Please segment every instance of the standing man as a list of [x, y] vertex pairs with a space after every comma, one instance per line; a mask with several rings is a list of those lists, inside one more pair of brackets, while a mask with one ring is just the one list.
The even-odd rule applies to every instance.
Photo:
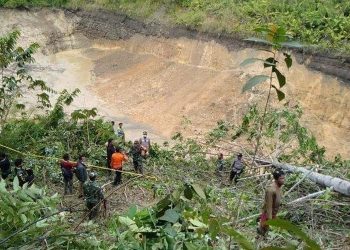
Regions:
[[281, 202], [282, 194], [281, 188], [285, 181], [285, 175], [283, 171], [279, 169], [276, 169], [273, 173], [273, 181], [266, 189], [264, 203], [261, 216], [260, 217], [260, 227], [258, 228], [258, 232], [259, 234], [264, 236], [268, 230], [268, 226], [266, 223], [268, 220], [276, 218], [277, 213], [278, 213]]
[[151, 148], [151, 144], [150, 140], [147, 136], [147, 131], [143, 131], [143, 137], [139, 139], [139, 142], [142, 147], [143, 147], [142, 156], [145, 158], [147, 158], [149, 155]]
[[114, 121], [111, 121], [112, 132], [115, 134], [116, 134], [115, 127], [114, 129], [115, 123]]
[[131, 156], [132, 154], [133, 164], [136, 174], [137, 173], [143, 174], [142, 155], [142, 152], [143, 148], [140, 144], [138, 140], [135, 140], [133, 145], [130, 151]]
[[61, 168], [64, 181], [64, 195], [73, 193], [73, 168], [77, 166], [77, 164], [76, 162], [72, 162], [71, 163], [69, 153], [68, 155], [67, 153], [63, 155], [63, 160], [60, 161], [60, 166]]
[[223, 172], [224, 166], [224, 160], [223, 155], [224, 154], [220, 153], [219, 152], [217, 162], [217, 166], [216, 171], [218, 175], [221, 175], [222, 170]]
[[10, 162], [8, 158], [4, 152], [0, 152], [0, 162], [1, 176], [4, 180], [10, 175], [11, 171], [11, 167]]
[[104, 201], [104, 196], [102, 190], [102, 189], [96, 182], [96, 177], [97, 175], [93, 172], [89, 174], [89, 178], [90, 180], [86, 182], [83, 186], [83, 190], [85, 199], [86, 201], [86, 205], [89, 211], [89, 218], [90, 220], [96, 217], [98, 214], [100, 208], [100, 204], [103, 199]]
[[121, 139], [122, 143], [125, 143], [125, 133], [122, 127], [123, 125], [123, 123], [121, 122], [117, 125], [119, 125], [118, 130], [117, 128], [116, 133], [117, 137]]
[[230, 182], [231, 184], [233, 179], [235, 183], [236, 184], [240, 175], [242, 174], [244, 166], [242, 160], [242, 155], [240, 152], [237, 156], [237, 157], [232, 164], [232, 169], [230, 175]]
[[75, 173], [77, 178], [79, 181], [79, 194], [78, 198], [84, 197], [83, 196], [83, 185], [87, 180], [87, 171], [85, 161], [86, 159], [84, 155], [80, 155], [78, 161], [77, 165], [75, 169]]
[[[115, 151], [114, 141], [111, 137], [110, 139], [108, 139], [106, 150], [107, 156], [107, 168], [111, 168], [111, 160], [112, 156]], [[109, 175], [111, 175], [111, 172], [113, 171], [109, 171]]]
[[113, 184], [115, 186], [119, 185], [121, 184], [122, 176], [122, 170], [123, 162], [128, 160], [128, 158], [125, 154], [121, 152], [121, 148], [120, 147], [116, 147], [116, 149], [115, 153], [113, 153], [111, 160], [111, 168], [115, 170], [116, 170], [115, 177]]

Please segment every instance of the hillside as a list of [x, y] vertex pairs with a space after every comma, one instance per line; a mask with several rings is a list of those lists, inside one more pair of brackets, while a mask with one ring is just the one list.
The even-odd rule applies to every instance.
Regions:
[[[127, 127], [129, 139], [137, 138], [142, 133], [142, 127], [154, 131], [152, 136], [157, 142], [169, 138], [177, 131], [183, 132], [187, 135], [198, 135], [203, 134], [214, 126], [218, 120], [236, 121], [249, 109], [250, 104], [263, 101], [264, 90], [251, 93], [241, 94], [241, 88], [248, 77], [263, 71], [257, 66], [245, 68], [238, 66], [245, 58], [264, 54], [235, 39], [221, 38], [177, 28], [167, 28], [161, 25], [144, 24], [121, 15], [103, 12], [80, 12], [40, 10], [32, 11], [1, 10], [1, 21], [7, 25], [2, 26], [3, 32], [17, 26], [22, 31], [24, 43], [37, 40], [42, 46], [42, 55], [37, 56], [38, 67], [33, 71], [51, 85], [61, 89], [67, 87], [84, 89], [83, 94], [77, 102], [80, 106], [97, 107], [101, 114], [109, 119], [123, 120]], [[347, 140], [350, 135], [350, 117], [347, 113], [349, 103], [348, 66], [335, 59], [313, 55], [295, 53], [297, 63], [290, 72], [285, 71], [289, 81], [287, 99], [291, 105], [299, 104], [304, 111], [303, 122], [315, 135], [321, 145], [326, 146], [328, 157], [340, 154], [344, 157], [349, 157], [350, 153]], [[38, 25], [44, 19], [45, 25]]]
[[[350, 126], [349, 106], [350, 86], [349, 57], [337, 54], [349, 48], [340, 48], [347, 38], [342, 37], [330, 47], [322, 40], [317, 48], [292, 49], [279, 47], [284, 28], [273, 25], [265, 26], [269, 33], [263, 37], [275, 43], [273, 47], [240, 39], [252, 34], [252, 29], [265, 19], [279, 21], [293, 31], [284, 18], [276, 20], [282, 10], [293, 24], [291, 17], [301, 15], [286, 5], [303, 8], [307, 15], [313, 5], [291, 1], [224, 1], [189, 0], [132, 1], [0, 0], [0, 6], [11, 7], [0, 9], [0, 129], [0, 249], [168, 249], [172, 250], [261, 249], [349, 249], [350, 235], [350, 150], [349, 146]], [[329, 10], [324, 16], [346, 14], [346, 3], [333, 4], [316, 0], [316, 8]], [[146, 153], [144, 148], [132, 146], [146, 129], [151, 142]], [[124, 122], [126, 142], [115, 133], [111, 120]], [[229, 20], [238, 18], [242, 26], [228, 30]], [[270, 229], [264, 236], [262, 229], [264, 217], [268, 218]], [[110, 152], [119, 148], [124, 155], [113, 154], [111, 163], [107, 163]], [[82, 167], [87, 169], [86, 178], [97, 179], [94, 183], [83, 180]], [[299, 30], [298, 39], [307, 31], [298, 23]], [[285, 92], [285, 99], [281, 100], [281, 91], [277, 97], [274, 89]], [[338, 24], [346, 29], [347, 18]], [[96, 212], [100, 210], [95, 219], [89, 211]], [[270, 16], [270, 2], [275, 12]], [[258, 85], [257, 78], [265, 80]]]

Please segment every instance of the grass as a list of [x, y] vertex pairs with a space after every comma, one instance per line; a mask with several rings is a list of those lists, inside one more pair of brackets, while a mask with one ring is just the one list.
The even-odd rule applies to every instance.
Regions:
[[80, 0], [0, 0], [0, 6], [9, 8], [24, 7], [51, 7], [94, 9], [103, 9], [123, 12], [135, 17], [145, 19], [153, 16], [159, 20], [166, 20], [172, 23], [186, 26], [202, 31], [233, 34], [243, 36], [254, 35], [254, 29], [262, 24], [273, 23], [284, 26], [298, 40], [318, 50], [330, 50], [348, 54], [350, 50], [350, 1], [334, 0], [305, 0], [301, 1], [295, 0], [90, 0], [86, 1]]

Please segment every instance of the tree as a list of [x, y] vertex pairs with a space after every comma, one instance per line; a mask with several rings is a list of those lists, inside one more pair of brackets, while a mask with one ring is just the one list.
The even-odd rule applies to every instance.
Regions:
[[[243, 87], [242, 92], [250, 90], [255, 86], [262, 83], [268, 81], [269, 85], [269, 88], [266, 102], [264, 107], [263, 116], [261, 120], [258, 132], [257, 141], [255, 149], [252, 163], [254, 163], [255, 159], [260, 143], [263, 128], [266, 115], [270, 100], [272, 88], [276, 90], [279, 102], [285, 99], [285, 93], [280, 89], [286, 85], [286, 77], [281, 73], [277, 67], [279, 63], [277, 60], [277, 56], [279, 52], [283, 52], [284, 60], [285, 63], [288, 69], [292, 66], [292, 59], [290, 53], [282, 51], [283, 46], [299, 46], [295, 43], [290, 43], [286, 41], [291, 38], [283, 27], [279, 27], [271, 23], [270, 25], [256, 29], [257, 32], [263, 35], [266, 39], [253, 38], [245, 39], [249, 41], [257, 42], [265, 44], [269, 49], [263, 49], [273, 55], [265, 59], [257, 58], [249, 58], [243, 61], [240, 66], [244, 66], [256, 62], [262, 62], [264, 68], [271, 68], [269, 75], [257, 75], [248, 80]], [[274, 79], [277, 79], [278, 85], [274, 84]]]
[[0, 131], [3, 127], [8, 119], [10, 113], [14, 108], [20, 110], [25, 109], [25, 104], [20, 103], [20, 99], [28, 90], [30, 94], [36, 94], [38, 103], [40, 108], [46, 108], [51, 106], [49, 94], [54, 92], [44, 81], [33, 78], [29, 73], [29, 65], [34, 62], [33, 54], [39, 49], [39, 45], [35, 43], [30, 44], [27, 48], [23, 48], [16, 45], [20, 34], [18, 30], [11, 32], [0, 38], [0, 78], [1, 83], [0, 90]]

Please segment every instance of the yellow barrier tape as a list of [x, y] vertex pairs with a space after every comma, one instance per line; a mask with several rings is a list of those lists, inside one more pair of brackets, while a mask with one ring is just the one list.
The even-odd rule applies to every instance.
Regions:
[[[158, 180], [159, 179], [155, 176], [149, 175], [144, 175], [128, 171], [118, 170], [108, 168], [99, 166], [92, 165], [88, 165], [88, 167], [106, 170], [110, 171], [119, 172], [135, 176], [142, 176], [145, 178]], [[60, 158], [54, 157], [47, 157], [45, 156], [28, 153], [25, 153], [7, 146], [0, 143], [0, 147], [2, 147], [22, 155], [27, 156], [38, 158], [46, 159], [61, 160]]]

